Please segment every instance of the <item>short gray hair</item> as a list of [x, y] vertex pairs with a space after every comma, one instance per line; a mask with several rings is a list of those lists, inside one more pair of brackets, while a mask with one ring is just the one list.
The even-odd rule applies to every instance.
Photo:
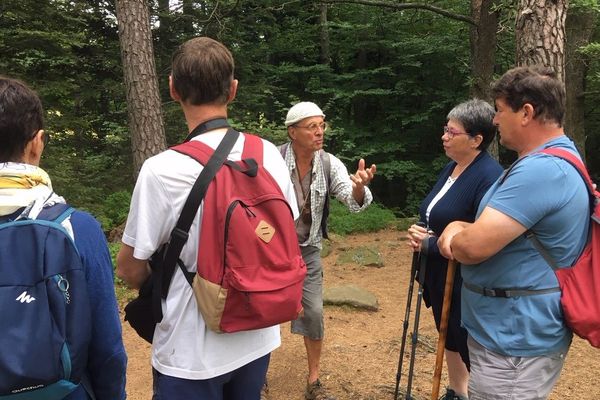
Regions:
[[473, 137], [479, 134], [482, 135], [483, 140], [478, 149], [485, 151], [494, 138], [496, 133], [496, 127], [493, 122], [495, 111], [493, 107], [487, 102], [483, 100], [474, 98], [456, 105], [447, 115], [447, 120], [453, 119], [461, 123], [469, 135]]

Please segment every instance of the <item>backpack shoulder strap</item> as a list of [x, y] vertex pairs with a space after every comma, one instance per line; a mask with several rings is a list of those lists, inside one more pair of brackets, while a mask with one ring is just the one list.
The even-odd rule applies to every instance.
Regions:
[[69, 205], [65, 203], [58, 203], [51, 206], [43, 208], [38, 215], [37, 219], [55, 222], [59, 224], [69, 217], [75, 210], [74, 208]]
[[186, 155], [194, 159], [203, 165], [207, 164], [214, 151], [211, 147], [202, 142], [198, 141], [189, 141], [172, 147], [170, 149]]
[[331, 162], [329, 153], [328, 153], [322, 149], [318, 152], [320, 156], [327, 185], [327, 190], [329, 193], [329, 187], [331, 183]]
[[281, 154], [284, 159], [285, 159], [286, 154], [287, 150], [289, 147], [291, 142], [287, 142], [283, 144], [278, 146], [277, 147]]
[[[563, 148], [547, 148], [540, 151], [539, 153], [547, 154], [553, 156], [563, 159], [571, 164], [578, 172], [584, 181], [588, 190], [588, 192], [591, 197], [591, 207], [590, 211], [594, 214], [594, 208], [597, 196], [597, 193], [593, 187], [593, 183], [587, 171], [587, 169], [581, 160], [572, 153]], [[528, 230], [525, 235], [532, 243], [536, 249], [542, 256], [547, 263], [556, 271], [559, 267], [555, 260], [551, 256], [548, 251], [537, 237], [533, 231]]]
[[[229, 155], [240, 133], [230, 128], [214, 152], [207, 146], [202, 143], [198, 146], [195, 141], [185, 143], [182, 153], [189, 155], [194, 159], [196, 155], [203, 160], [206, 152], [205, 146], [209, 148], [212, 155], [206, 162], [203, 169], [191, 189], [175, 227], [171, 233], [164, 260], [163, 269], [160, 274], [162, 278], [155, 281], [154, 294], [159, 293], [163, 298], [167, 297], [170, 284], [176, 265], [180, 267], [186, 278], [190, 283], [190, 276], [178, 260], [182, 249], [187, 241], [191, 225], [209, 185]], [[162, 311], [156, 307], [156, 303], [160, 304], [160, 299], [155, 294], [154, 298], [155, 308], [155, 314], [162, 319]], [[176, 146], [177, 151], [182, 149]]]
[[591, 195], [594, 195], [595, 190], [593, 186], [593, 183], [585, 166], [581, 160], [572, 153], [562, 148], [547, 148], [540, 151], [542, 153], [554, 156], [563, 159], [571, 164], [579, 173], [586, 184], [587, 189]]
[[260, 137], [246, 133], [244, 133], [244, 138], [245, 138], [243, 151], [242, 154], [242, 160], [251, 158], [255, 160], [259, 165], [263, 165], [263, 145], [262, 140]]
[[321, 227], [322, 236], [327, 239], [328, 238], [327, 223], [328, 218], [329, 214], [330, 200], [329, 191], [330, 193], [331, 177], [331, 161], [329, 153], [328, 153], [322, 149], [319, 152], [319, 154], [321, 161], [326, 183], [326, 190], [324, 206], [320, 227]]

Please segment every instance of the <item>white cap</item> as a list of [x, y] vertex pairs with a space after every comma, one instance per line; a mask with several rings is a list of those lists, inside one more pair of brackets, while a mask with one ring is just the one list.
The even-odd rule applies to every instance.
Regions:
[[310, 102], [300, 102], [291, 107], [287, 114], [285, 122], [285, 126], [287, 127], [296, 123], [306, 118], [316, 116], [320, 116], [325, 117], [325, 115], [321, 109], [314, 103]]

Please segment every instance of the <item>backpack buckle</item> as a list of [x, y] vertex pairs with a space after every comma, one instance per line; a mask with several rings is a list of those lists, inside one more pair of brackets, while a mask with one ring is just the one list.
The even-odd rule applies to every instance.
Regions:
[[[177, 227], [173, 229], [171, 236], [172, 242], [175, 242], [184, 244], [187, 240], [189, 236], [188, 232]], [[171, 243], [170, 246], [173, 246], [173, 243]]]

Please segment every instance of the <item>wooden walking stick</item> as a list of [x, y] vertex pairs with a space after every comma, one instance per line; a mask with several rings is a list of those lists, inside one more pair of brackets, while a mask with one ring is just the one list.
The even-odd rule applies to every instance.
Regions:
[[437, 348], [432, 391], [431, 400], [437, 400], [439, 395], [440, 383], [443, 364], [445, 345], [451, 304], [455, 273], [457, 265], [456, 260], [449, 260], [448, 263], [443, 302], [440, 324], [440, 328]]

